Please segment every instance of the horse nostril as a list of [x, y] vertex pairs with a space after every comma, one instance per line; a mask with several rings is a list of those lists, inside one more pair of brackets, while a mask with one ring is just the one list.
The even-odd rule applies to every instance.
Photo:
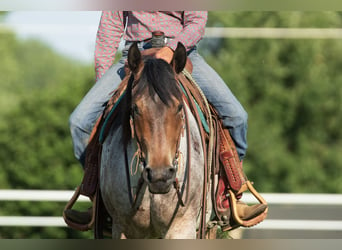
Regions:
[[175, 177], [176, 173], [176, 168], [172, 167], [171, 167], [167, 170], [169, 171], [168, 178], [172, 179], [173, 178]]
[[147, 166], [144, 170], [144, 176], [145, 180], [151, 183], [157, 182], [159, 181], [166, 182], [169, 180], [174, 178], [176, 174], [176, 168], [172, 167], [166, 167], [154, 168]]
[[145, 169], [146, 173], [146, 176], [149, 182], [150, 181], [151, 182], [153, 177], [152, 174], [152, 169], [150, 167], [146, 167]]

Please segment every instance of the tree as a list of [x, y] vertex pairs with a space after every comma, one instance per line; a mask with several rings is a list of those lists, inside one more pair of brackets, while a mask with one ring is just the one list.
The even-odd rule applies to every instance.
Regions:
[[[342, 178], [340, 174], [342, 169], [342, 158], [339, 152], [342, 145], [340, 126], [342, 119], [341, 97], [342, 93], [342, 79], [339, 73], [342, 63], [341, 57], [342, 45], [339, 40], [263, 39], [220, 39], [215, 43], [221, 47], [211, 51], [207, 57], [208, 61], [219, 73], [243, 105], [249, 114], [249, 130], [248, 134], [249, 148], [244, 163], [247, 174], [256, 184], [259, 190], [263, 192], [319, 192], [340, 193], [342, 189]], [[332, 12], [227, 12], [210, 12], [208, 26], [269, 27], [340, 27], [342, 22], [340, 13]], [[201, 49], [208, 43], [204, 40]], [[207, 48], [204, 53], [209, 53]]]
[[[82, 178], [82, 168], [73, 155], [72, 143], [68, 126], [69, 115], [93, 83], [94, 79], [93, 69], [92, 65], [82, 65], [57, 54], [45, 45], [37, 41], [32, 40], [18, 41], [14, 35], [10, 33], [0, 38], [0, 55], [4, 64], [0, 69], [1, 76], [0, 83], [2, 100], [6, 109], [2, 109], [0, 113], [0, 165], [1, 169], [0, 176], [0, 189], [48, 189], [59, 190], [72, 189], [79, 184]], [[24, 202], [2, 202], [0, 214], [4, 215], [61, 216], [65, 203], [38, 202], [34, 203]], [[11, 228], [1, 227], [0, 232], [0, 238], [76, 238], [89, 237], [92, 233], [84, 234], [65, 228]]]

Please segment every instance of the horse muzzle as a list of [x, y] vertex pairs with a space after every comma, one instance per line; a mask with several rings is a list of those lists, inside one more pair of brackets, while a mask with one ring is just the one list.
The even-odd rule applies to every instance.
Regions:
[[176, 175], [176, 168], [172, 166], [162, 167], [153, 167], [146, 166], [143, 171], [143, 177], [146, 182], [147, 182], [149, 189], [150, 192], [154, 194], [164, 194], [169, 192], [175, 181]]

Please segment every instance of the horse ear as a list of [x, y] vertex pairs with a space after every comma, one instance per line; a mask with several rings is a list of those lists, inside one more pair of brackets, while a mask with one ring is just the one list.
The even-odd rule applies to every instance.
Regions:
[[186, 50], [183, 44], [179, 42], [178, 41], [177, 47], [174, 53], [173, 58], [171, 62], [171, 64], [175, 70], [175, 71], [177, 74], [181, 72], [184, 68], [186, 64], [187, 58]]
[[127, 62], [128, 60], [128, 66], [131, 71], [135, 73], [136, 73], [138, 69], [141, 62], [141, 54], [140, 50], [139, 50], [136, 42], [134, 42], [129, 49], [128, 53], [128, 57]]

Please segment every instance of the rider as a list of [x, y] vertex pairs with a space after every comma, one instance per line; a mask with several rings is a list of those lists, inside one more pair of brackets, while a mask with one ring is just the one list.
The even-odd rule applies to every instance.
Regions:
[[[112, 91], [117, 88], [125, 75], [124, 66], [129, 48], [133, 42], [137, 42], [140, 50], [151, 48], [150, 40], [154, 31], [162, 31], [165, 35], [165, 45], [157, 52], [156, 57], [170, 62], [178, 42], [183, 43], [187, 50], [187, 54], [193, 65], [192, 76], [200, 87], [211, 104], [215, 107], [224, 126], [229, 132], [234, 142], [241, 162], [246, 154], [247, 144], [246, 140], [247, 126], [247, 113], [219, 75], [211, 68], [199, 54], [197, 50], [197, 44], [203, 37], [207, 20], [207, 11], [157, 11], [153, 12], [135, 11], [103, 11], [98, 28], [96, 40], [95, 59], [96, 83], [87, 94], [70, 116], [70, 126], [75, 155], [84, 167], [85, 151], [89, 137], [96, 122], [104, 109], [104, 104], [110, 99]], [[257, 216], [265, 211], [267, 207], [264, 203], [251, 206], [238, 201], [237, 212], [241, 217], [252, 218]], [[87, 212], [82, 212], [71, 210], [66, 213], [70, 219], [87, 223], [90, 217]], [[113, 62], [122, 37], [125, 42], [121, 58], [117, 63]]]

